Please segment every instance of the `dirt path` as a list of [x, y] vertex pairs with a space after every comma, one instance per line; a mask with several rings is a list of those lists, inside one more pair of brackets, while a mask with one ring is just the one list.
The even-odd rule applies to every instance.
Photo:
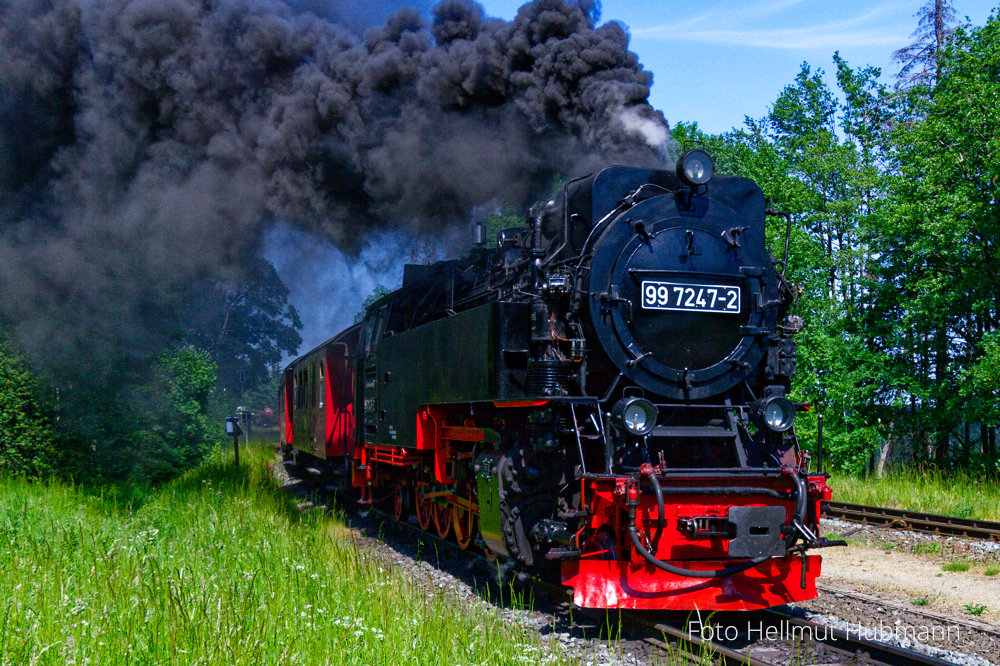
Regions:
[[[962, 572], [944, 572], [940, 563], [931, 558], [895, 550], [884, 550], [853, 545], [847, 548], [834, 548], [824, 551], [821, 582], [909, 602], [914, 599], [926, 599], [928, 608], [949, 611], [958, 618], [963, 617], [980, 622], [1000, 626], [1000, 576], [989, 577], [973, 570]], [[988, 609], [979, 617], [970, 617], [965, 611], [965, 605], [983, 605]]]

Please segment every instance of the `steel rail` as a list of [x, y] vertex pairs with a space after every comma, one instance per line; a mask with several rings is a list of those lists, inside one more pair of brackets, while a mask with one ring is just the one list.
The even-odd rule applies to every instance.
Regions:
[[[742, 650], [733, 649], [688, 630], [678, 614], [670, 614], [675, 620], [664, 620], [663, 614], [611, 609], [587, 609], [575, 608], [573, 612], [587, 616], [603, 624], [610, 618], [619, 622], [622, 629], [634, 635], [637, 639], [663, 649], [674, 649], [692, 663], [703, 663], [707, 654], [713, 663], [726, 666], [785, 666], [772, 661], [763, 660], [753, 656], [753, 647]], [[879, 666], [945, 666], [951, 663], [920, 653], [856, 636], [842, 630], [789, 616], [774, 608], [757, 612], [769, 627], [783, 623], [800, 628], [831, 651], [843, 655], [847, 664], [864, 663]], [[424, 530], [409, 522], [397, 521], [392, 515], [372, 508], [370, 518], [378, 518], [419, 537], [441, 545], [461, 556], [491, 565], [494, 560], [472, 549], [462, 550], [456, 543]], [[571, 591], [565, 586], [534, 577], [527, 581], [537, 589], [543, 589], [557, 599], [571, 601]], [[753, 613], [748, 613], [744, 618], [749, 619]]]
[[995, 541], [1000, 541], [1000, 522], [996, 522], [897, 509], [831, 501], [824, 501], [822, 505], [822, 516], [830, 518], [836, 518], [871, 525], [895, 527], [920, 532], [958, 536]]
[[819, 624], [800, 618], [789, 616], [779, 610], [769, 609], [764, 612], [774, 616], [779, 623], [785, 623], [791, 627], [797, 627], [803, 634], [807, 633], [815, 642], [823, 644], [826, 648], [849, 657], [851, 663], [881, 664], [887, 666], [908, 666], [916, 664], [930, 666], [947, 666], [954, 663], [939, 658], [893, 645], [869, 639], [835, 627]]
[[[610, 609], [575, 608], [573, 612], [586, 616], [603, 625], [610, 618], [620, 623], [621, 628], [634, 635], [640, 640], [665, 650], [672, 649], [693, 663], [702, 663], [707, 655], [711, 655], [711, 662], [720, 666], [785, 666], [776, 662], [761, 659], [753, 655], [753, 648], [737, 650], [689, 631], [685, 626], [686, 621], [665, 621], [662, 614]], [[772, 608], [757, 612], [768, 626], [779, 626], [798, 627], [800, 635], [808, 635], [814, 639], [812, 645], [820, 643], [829, 651], [842, 655], [847, 664], [863, 663], [875, 666], [949, 666], [950, 662], [914, 651], [854, 635], [850, 632], [790, 616]], [[470, 549], [462, 550], [453, 542], [423, 530], [411, 523], [397, 521], [389, 514], [373, 508], [372, 513], [398, 527], [451, 549], [462, 556], [491, 563], [491, 559]], [[568, 587], [534, 577], [528, 582], [536, 589], [543, 589], [552, 597], [569, 602], [572, 596]], [[680, 618], [679, 613], [670, 615]]]

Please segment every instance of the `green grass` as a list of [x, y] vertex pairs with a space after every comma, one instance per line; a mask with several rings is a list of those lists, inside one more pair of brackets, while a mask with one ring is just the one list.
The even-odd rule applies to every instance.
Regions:
[[961, 517], [1000, 521], [1000, 480], [993, 476], [974, 476], [964, 473], [944, 473], [933, 470], [891, 473], [883, 478], [863, 477], [835, 474], [829, 484], [834, 490], [834, 499], [840, 501], [935, 513]]
[[963, 562], [953, 561], [942, 565], [942, 569], [947, 572], [967, 572], [970, 568], [970, 564], [967, 562]]
[[930, 604], [930, 599], [926, 594], [921, 596], [910, 599], [910, 603], [915, 606], [926, 606]]
[[995, 576], [1000, 573], [1000, 568], [994, 567], [989, 567], [984, 571], [985, 575], [990, 577]]
[[447, 592], [432, 595], [390, 564], [359, 549], [340, 522], [317, 511], [300, 515], [265, 467], [270, 454], [260, 451], [240, 451], [245, 465], [239, 471], [220, 458], [137, 500], [125, 502], [120, 493], [82, 490], [65, 484], [6, 478], [0, 480], [0, 664], [86, 664], [151, 663], [218, 664], [494, 664], [563, 663], [557, 649], [554, 655], [533, 630], [504, 622], [499, 610], [462, 604]]
[[937, 542], [919, 542], [914, 545], [913, 550], [914, 554], [926, 554], [941, 553], [941, 544]]

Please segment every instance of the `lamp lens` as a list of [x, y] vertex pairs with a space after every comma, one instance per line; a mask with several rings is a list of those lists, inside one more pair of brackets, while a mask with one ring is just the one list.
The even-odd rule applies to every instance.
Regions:
[[794, 408], [788, 400], [784, 399], [775, 399], [768, 402], [764, 408], [763, 418], [766, 424], [770, 429], [780, 432], [788, 429], [791, 425], [794, 419]]
[[642, 403], [632, 403], [624, 409], [623, 419], [626, 426], [631, 432], [636, 433], [644, 431], [648, 424], [650, 416]]
[[695, 150], [687, 153], [683, 158], [683, 164], [682, 168], [684, 176], [691, 184], [700, 185], [707, 183], [714, 176], [714, 167], [709, 155], [703, 151], [699, 150]]

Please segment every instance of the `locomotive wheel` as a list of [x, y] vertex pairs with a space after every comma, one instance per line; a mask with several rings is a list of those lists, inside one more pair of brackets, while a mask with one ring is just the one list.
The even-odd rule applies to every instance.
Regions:
[[415, 511], [418, 523], [422, 530], [428, 531], [432, 522], [433, 506], [432, 502], [424, 498], [424, 484], [417, 487], [415, 503]]
[[472, 542], [476, 527], [476, 514], [469, 510], [454, 503], [451, 509], [452, 526], [455, 534], [455, 538], [459, 547], [464, 550], [468, 548]]
[[402, 522], [406, 522], [410, 516], [411, 497], [409, 489], [402, 483], [398, 483], [395, 489], [393, 500], [393, 515], [396, 520]]
[[451, 516], [451, 512], [449, 506], [443, 502], [434, 502], [431, 513], [436, 531], [440, 538], [447, 539], [451, 532], [452, 523]]

